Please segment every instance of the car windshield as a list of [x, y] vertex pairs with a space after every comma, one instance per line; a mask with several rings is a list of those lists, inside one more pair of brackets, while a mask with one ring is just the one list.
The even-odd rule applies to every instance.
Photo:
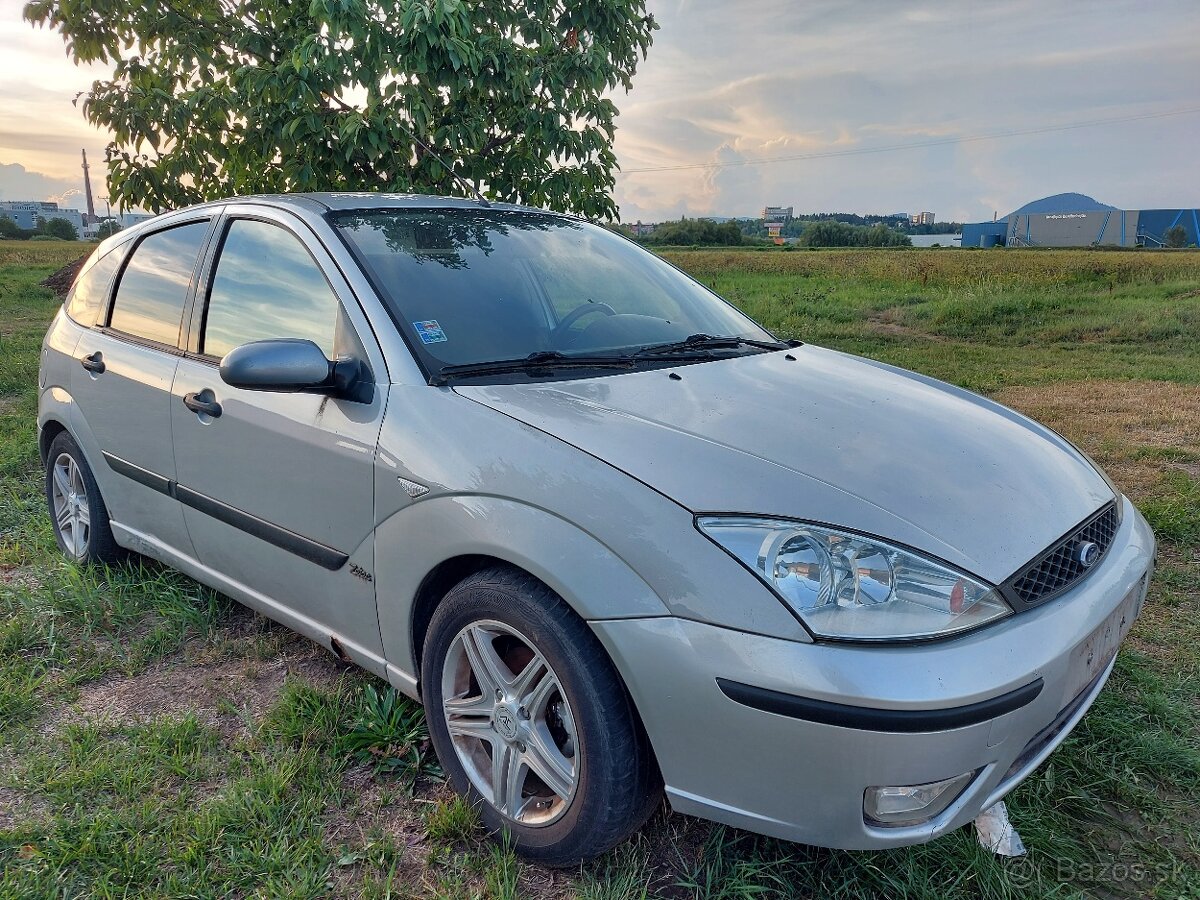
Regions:
[[[534, 355], [543, 359], [627, 356], [643, 349], [705, 336], [772, 342], [773, 337], [725, 301], [656, 256], [604, 228], [552, 214], [484, 209], [424, 209], [362, 210], [331, 216], [382, 294], [395, 319], [431, 375], [452, 367], [521, 359]], [[761, 352], [762, 347], [727, 342], [724, 352]], [[557, 377], [579, 377], [579, 369], [563, 365]], [[694, 341], [680, 350], [704, 358]]]

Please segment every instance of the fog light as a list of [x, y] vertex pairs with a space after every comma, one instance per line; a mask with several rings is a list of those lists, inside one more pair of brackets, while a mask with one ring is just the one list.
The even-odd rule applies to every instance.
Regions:
[[899, 827], [920, 824], [933, 818], [948, 808], [974, 778], [976, 772], [969, 772], [947, 779], [925, 784], [902, 786], [879, 786], [867, 788], [864, 795], [864, 816], [869, 824], [887, 827]]

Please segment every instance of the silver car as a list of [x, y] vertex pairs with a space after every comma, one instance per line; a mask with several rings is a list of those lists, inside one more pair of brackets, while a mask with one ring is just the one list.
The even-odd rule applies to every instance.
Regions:
[[1054, 750], [1097, 697], [1145, 597], [1156, 545], [1144, 519], [1087, 457], [1056, 433], [970, 392], [867, 359], [778, 339], [698, 283], [615, 233], [568, 216], [506, 205], [414, 196], [319, 194], [231, 199], [163, 215], [105, 241], [88, 262], [44, 341], [38, 420], [47, 498], [62, 551], [82, 563], [112, 561], [128, 550], [160, 560], [319, 642], [426, 704], [432, 741], [454, 787], [476, 804], [486, 825], [538, 861], [565, 865], [604, 852], [635, 830], [666, 795], [674, 810], [796, 841], [836, 848], [887, 848], [927, 841], [966, 823], [1007, 794]]

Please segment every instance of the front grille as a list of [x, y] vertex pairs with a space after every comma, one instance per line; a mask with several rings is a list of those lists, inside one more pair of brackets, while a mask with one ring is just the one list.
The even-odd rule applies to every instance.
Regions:
[[[1067, 590], [1094, 568], [1109, 549], [1120, 523], [1117, 504], [1113, 502], [1021, 570], [1005, 584], [1004, 593], [1024, 607], [1039, 604]], [[1090, 565], [1085, 565], [1080, 550], [1088, 544], [1094, 544], [1099, 549]]]

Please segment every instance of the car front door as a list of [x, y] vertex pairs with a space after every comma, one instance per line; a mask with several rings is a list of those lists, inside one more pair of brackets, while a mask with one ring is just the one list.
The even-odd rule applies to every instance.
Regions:
[[[148, 555], [169, 559], [172, 553], [190, 557], [193, 551], [181, 512], [169, 489], [176, 474], [171, 437], [170, 392], [180, 354], [181, 324], [199, 260], [211, 233], [212, 219], [186, 220], [138, 239], [118, 273], [111, 303], [101, 302], [94, 325], [84, 333], [75, 351], [81, 365], [72, 374], [71, 390], [85, 427], [79, 429], [85, 448], [93, 438], [101, 458], [92, 458], [93, 469], [104, 467], [113, 474], [102, 482], [116, 487], [105, 492], [106, 504], [119, 540]], [[95, 265], [98, 270], [111, 262], [106, 256]]]
[[[265, 208], [233, 207], [219, 227], [206, 277], [196, 296], [187, 354], [180, 361], [172, 389], [171, 412], [179, 497], [187, 527], [201, 563], [244, 590], [266, 613], [367, 664], [382, 658], [373, 580], [373, 465], [388, 390], [382, 359], [360, 308], [316, 237], [288, 213]], [[285, 393], [234, 388], [221, 381], [219, 359], [238, 345], [273, 338], [311, 339], [331, 358], [352, 356], [364, 363], [364, 389], [351, 398], [317, 393]]]

